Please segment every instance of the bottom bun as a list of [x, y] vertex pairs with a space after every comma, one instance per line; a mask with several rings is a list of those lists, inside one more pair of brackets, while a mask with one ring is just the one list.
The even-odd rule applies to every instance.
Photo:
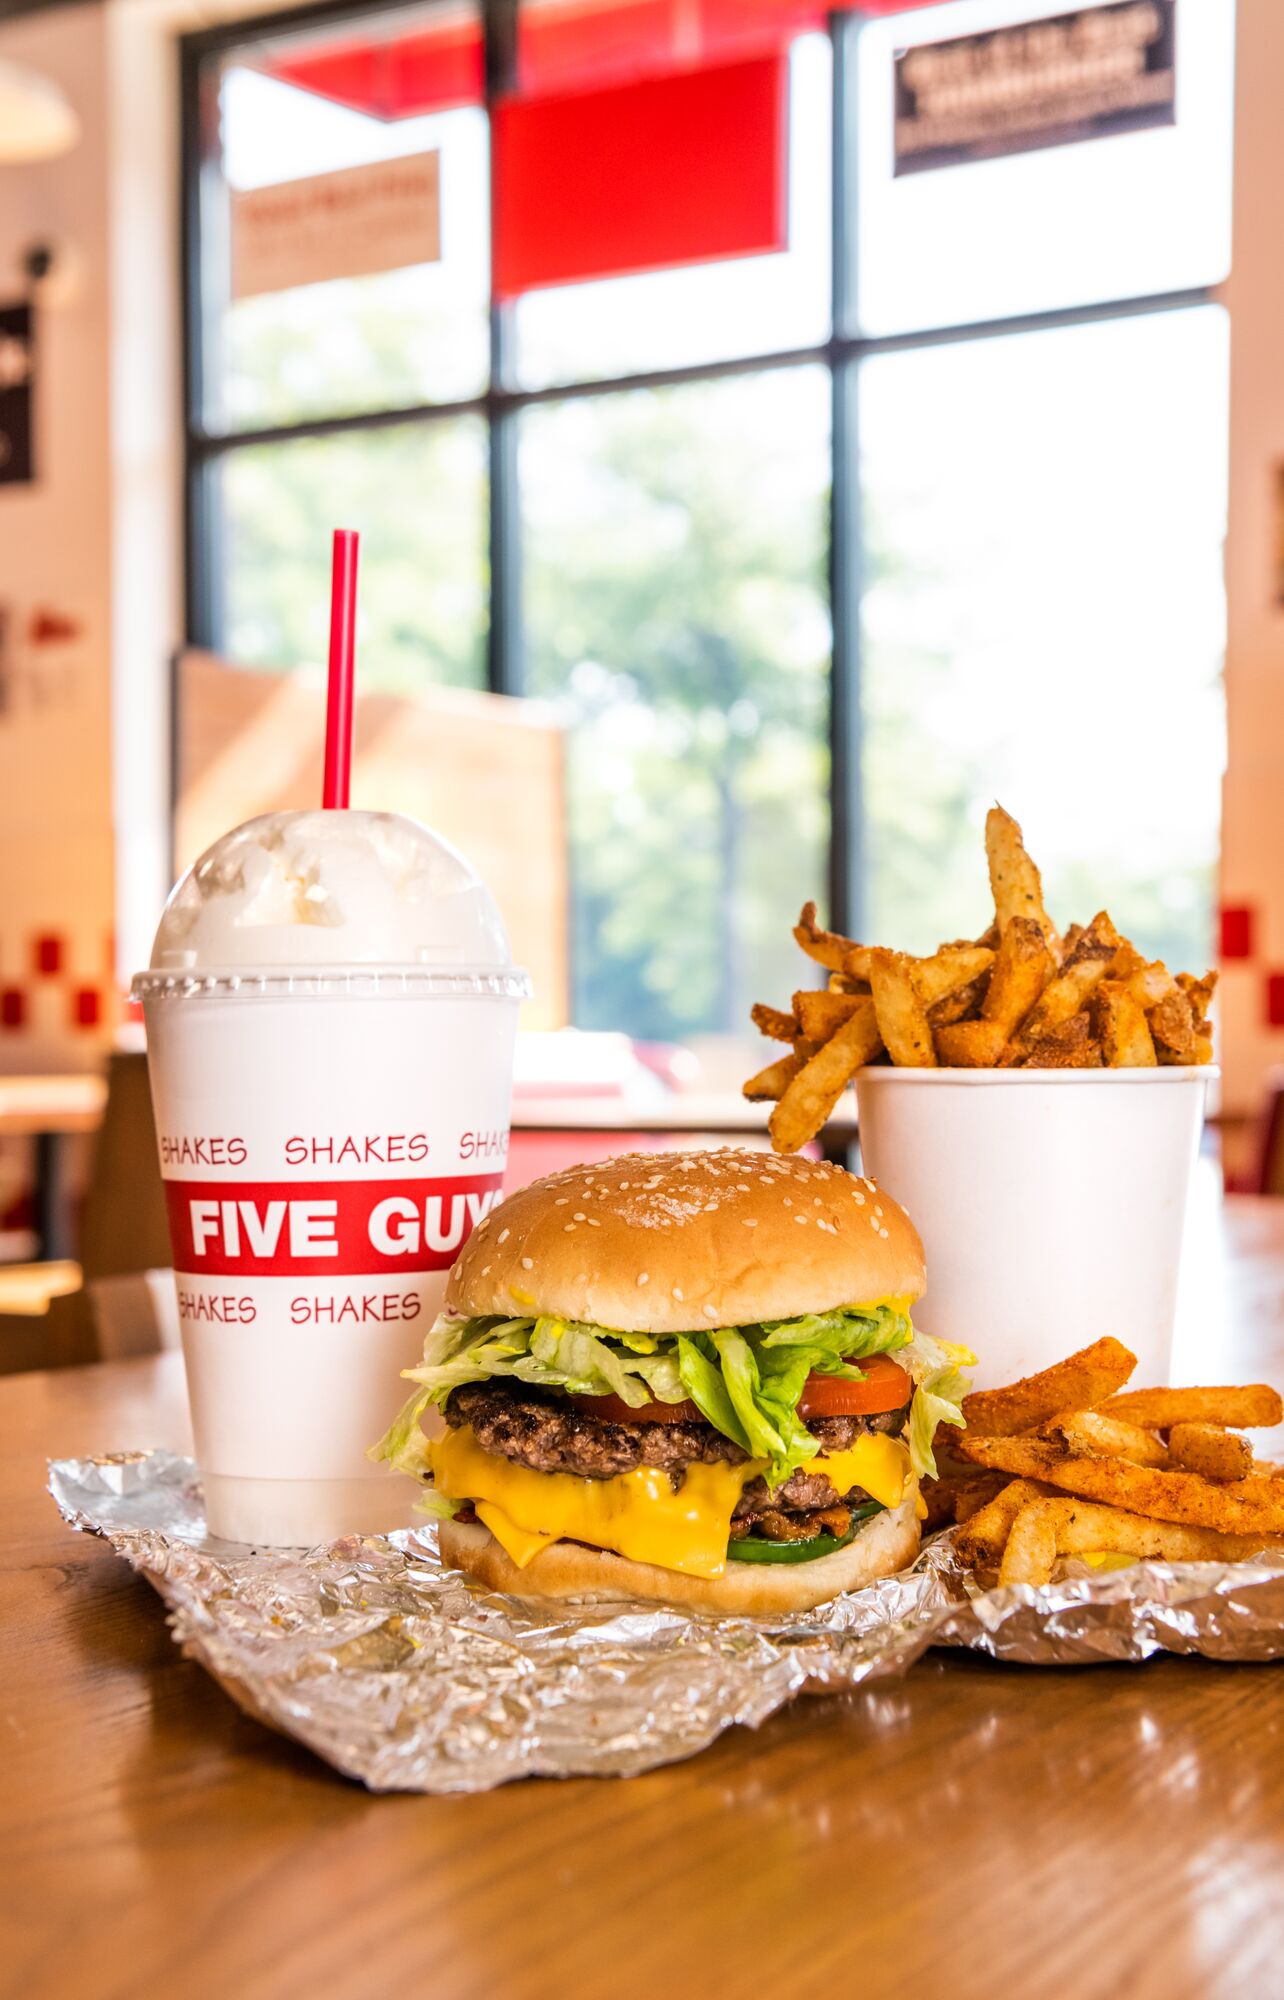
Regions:
[[899, 1506], [871, 1518], [848, 1545], [807, 1563], [775, 1565], [731, 1561], [722, 1577], [708, 1580], [567, 1541], [555, 1542], [520, 1569], [481, 1523], [440, 1522], [439, 1543], [442, 1561], [493, 1589], [516, 1597], [573, 1599], [590, 1602], [661, 1601], [711, 1613], [776, 1614], [805, 1611], [892, 1574], [911, 1563], [919, 1551], [918, 1484], [915, 1478]]

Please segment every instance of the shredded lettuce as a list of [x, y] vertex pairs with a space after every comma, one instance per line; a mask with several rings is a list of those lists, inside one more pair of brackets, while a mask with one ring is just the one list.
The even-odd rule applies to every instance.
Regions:
[[901, 1364], [907, 1367], [915, 1382], [906, 1435], [914, 1470], [920, 1478], [937, 1476], [933, 1442], [937, 1426], [943, 1422], [963, 1429], [965, 1423], [960, 1404], [971, 1385], [965, 1369], [975, 1364], [975, 1356], [966, 1346], [940, 1341], [916, 1329], [908, 1346], [900, 1356]]
[[966, 1351], [950, 1349], [915, 1331], [907, 1315], [884, 1303], [761, 1323], [667, 1335], [626, 1332], [548, 1315], [511, 1319], [441, 1315], [426, 1338], [423, 1363], [405, 1374], [420, 1386], [371, 1455], [422, 1477], [425, 1466], [417, 1419], [429, 1404], [442, 1405], [455, 1388], [475, 1380], [509, 1379], [581, 1395], [614, 1395], [633, 1409], [652, 1399], [673, 1403], [689, 1398], [713, 1426], [766, 1466], [768, 1484], [778, 1486], [819, 1449], [796, 1407], [811, 1372], [861, 1380], [860, 1359], [895, 1352], [916, 1383], [907, 1436], [916, 1471], [934, 1470], [931, 1442], [937, 1422], [962, 1423], [958, 1402], [966, 1385], [957, 1371]]

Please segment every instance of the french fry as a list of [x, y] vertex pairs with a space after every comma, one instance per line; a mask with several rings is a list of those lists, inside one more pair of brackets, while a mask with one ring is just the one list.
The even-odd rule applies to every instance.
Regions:
[[1192, 1005], [1187, 995], [1175, 986], [1149, 1013], [1148, 1022], [1156, 1055], [1160, 1064], [1171, 1065], [1194, 1063], [1196, 1054], [1196, 1027]]
[[1122, 1508], [1125, 1512], [1215, 1529], [1222, 1533], [1278, 1539], [1284, 1535], [1284, 1487], [1281, 1482], [1251, 1477], [1218, 1485], [1191, 1472], [1140, 1467], [1123, 1460], [1059, 1455], [1057, 1447], [1048, 1441], [1023, 1437], [986, 1437], [964, 1433], [957, 1445], [960, 1455], [986, 1468], [1012, 1472], [1018, 1478], [1036, 1479], [1083, 1498]]
[[905, 954], [878, 949], [872, 952], [870, 973], [872, 1000], [881, 1039], [895, 1063], [902, 1067], [936, 1067], [937, 1057], [925, 1008], [916, 984], [914, 962]]
[[1261, 1536], [1225, 1534], [1208, 1528], [1144, 1519], [1110, 1506], [1069, 1499], [1044, 1499], [1025, 1505], [1013, 1523], [999, 1569], [999, 1585], [1025, 1584], [1037, 1587], [1048, 1582], [1059, 1557], [1108, 1551], [1138, 1558], [1161, 1558], [1171, 1561], [1239, 1561], [1260, 1551]]
[[769, 1126], [774, 1149], [781, 1153], [796, 1151], [821, 1129], [854, 1071], [870, 1061], [883, 1047], [872, 1000], [862, 1000], [850, 1019], [806, 1061], [788, 1085], [770, 1117]]
[[994, 949], [968, 944], [941, 946], [935, 954], [914, 962], [914, 978], [917, 991], [924, 1006], [930, 1008], [947, 1000], [957, 992], [978, 981], [991, 969], [996, 954]]
[[1016, 1040], [1016, 1047], [1024, 1052], [1033, 1044], [1079, 1013], [1093, 990], [1110, 969], [1121, 942], [1107, 913], [1100, 911], [1067, 954], [1060, 972], [1050, 980], [1026, 1019]]
[[847, 974], [831, 972], [828, 977], [827, 986], [830, 993], [869, 994], [869, 985], [867, 980], [858, 979]]
[[1180, 989], [1162, 961], [1146, 961], [1130, 942], [1124, 940], [1108, 973], [1111, 978], [1123, 984], [1144, 1009], [1148, 1012]]
[[796, 1055], [783, 1056], [765, 1067], [742, 1085], [742, 1095], [749, 1101], [778, 1101], [789, 1084], [802, 1068], [802, 1059]]
[[939, 1027], [950, 1026], [972, 1018], [978, 1014], [985, 996], [989, 975], [988, 971], [928, 1007], [928, 1017], [934, 1031]]
[[1250, 1476], [1254, 1468], [1252, 1449], [1247, 1439], [1237, 1433], [1215, 1425], [1195, 1422], [1173, 1425], [1168, 1438], [1168, 1453], [1173, 1464], [1216, 1482], [1236, 1481]]
[[1182, 973], [1176, 975], [1176, 984], [1190, 1000], [1197, 1024], [1201, 1026], [1206, 1022], [1211, 1001], [1219, 976], [1217, 970], [1211, 970], [1198, 980], [1192, 974]]
[[794, 1014], [804, 1037], [819, 1044], [824, 1042], [857, 1011], [861, 1003], [859, 996], [805, 989], [794, 994]]
[[751, 1019], [762, 1034], [770, 1039], [791, 1043], [799, 1034], [799, 1023], [794, 1014], [763, 1003], [754, 1003], [751, 1009]]
[[1093, 1022], [1109, 1067], [1155, 1067], [1157, 1059], [1144, 1010], [1125, 984], [1103, 979], [1097, 986], [1091, 1001]]
[[[991, 1437], [1005, 1437], [1028, 1431], [1052, 1418], [1097, 1406], [1122, 1386], [1136, 1365], [1136, 1357], [1116, 1339], [1107, 1335], [1046, 1370], [1001, 1388], [974, 1392], [963, 1398], [962, 1411], [968, 1427]], [[1121, 1410], [1116, 1412], [1134, 1424], [1147, 1425], [1149, 1420]]]
[[1001, 1024], [981, 1019], [961, 1021], [941, 1026], [934, 1031], [934, 1041], [939, 1065], [968, 1069], [996, 1066], [1007, 1039], [1006, 1034]]
[[[956, 1470], [939, 1473], [936, 1478], [928, 1477], [921, 1480], [920, 1491], [928, 1511], [924, 1526], [926, 1532], [932, 1532], [945, 1524], [965, 1521], [1008, 1483], [1005, 1475], [966, 1466]], [[937, 1447], [937, 1460], [940, 1465], [940, 1451]]]
[[1180, 1424], [1211, 1424], [1234, 1429], [1274, 1427], [1284, 1419], [1284, 1405], [1278, 1392], [1266, 1384], [1141, 1389], [1114, 1395], [1102, 1405], [1102, 1413], [1151, 1430], [1168, 1431]]
[[1150, 1432], [1130, 1423], [1089, 1410], [1060, 1413], [1041, 1427], [1041, 1434], [1061, 1443], [1069, 1454], [1100, 1457], [1118, 1457], [1143, 1466], [1163, 1467], [1169, 1463], [1169, 1453]]
[[1057, 949], [1056, 932], [1044, 906], [1040, 873], [1024, 847], [1020, 825], [997, 804], [986, 815], [986, 845], [991, 887], [999, 930], [1005, 936], [1013, 919], [1033, 920], [1037, 924], [1050, 948]]
[[810, 900], [804, 905], [793, 934], [798, 944], [807, 955], [831, 971], [842, 973], [847, 969], [845, 962], [849, 954], [862, 951], [855, 941], [839, 934], [825, 930], [818, 925], [816, 903]]
[[1017, 1479], [1011, 1481], [991, 1500], [971, 1515], [956, 1538], [955, 1546], [962, 1560], [970, 1567], [988, 1571], [997, 1570], [1013, 1523], [1024, 1507], [1048, 1493], [1050, 1489], [1035, 1480]]
[[1021, 1067], [1056, 1069], [1102, 1067], [1104, 1062], [1102, 1046], [1091, 1033], [1087, 1014], [1078, 1014], [1029, 1043], [1022, 1034], [1008, 1044], [1000, 1059], [1000, 1066], [1007, 1066], [1015, 1050], [1017, 1061]]
[[1043, 932], [1034, 918], [1016, 915], [1006, 924], [992, 970], [982, 1009], [982, 1018], [1001, 1029], [1004, 1045], [1028, 1015], [1057, 969]]

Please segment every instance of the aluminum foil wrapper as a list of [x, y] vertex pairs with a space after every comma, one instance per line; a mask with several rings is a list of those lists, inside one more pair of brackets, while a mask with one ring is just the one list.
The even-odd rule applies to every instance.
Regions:
[[526, 1604], [483, 1589], [440, 1564], [435, 1525], [303, 1551], [256, 1552], [208, 1537], [197, 1468], [187, 1459], [156, 1450], [50, 1462], [49, 1490], [71, 1526], [104, 1536], [159, 1592], [180, 1647], [209, 1671], [241, 1707], [376, 1791], [473, 1792], [523, 1776], [630, 1775], [690, 1756], [734, 1724], [757, 1725], [800, 1692], [841, 1692], [904, 1671], [931, 1645], [965, 1647], [1024, 1665], [1143, 1660], [1159, 1650], [1259, 1662], [1284, 1656], [1284, 1550], [1240, 1565], [1140, 1563], [1124, 1570], [1092, 1572], [1074, 1564], [1052, 1585], [980, 1592], [962, 1571], [946, 1533], [930, 1543], [913, 1569], [789, 1620], [706, 1617], [676, 1609]]

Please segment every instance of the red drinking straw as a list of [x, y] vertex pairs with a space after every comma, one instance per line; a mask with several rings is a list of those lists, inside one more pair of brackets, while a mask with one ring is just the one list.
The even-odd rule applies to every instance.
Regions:
[[349, 805], [352, 748], [356, 594], [359, 535], [355, 530], [335, 529], [333, 539], [332, 581], [323, 795], [323, 809], [346, 809]]

